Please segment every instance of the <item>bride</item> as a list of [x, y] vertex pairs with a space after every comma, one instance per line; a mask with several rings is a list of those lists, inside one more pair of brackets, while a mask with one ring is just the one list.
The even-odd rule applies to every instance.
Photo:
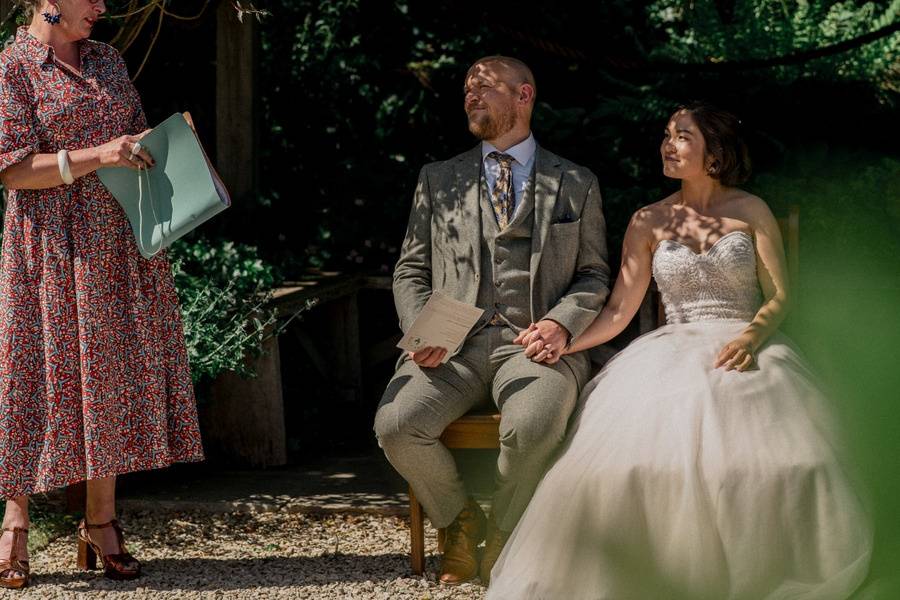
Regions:
[[622, 331], [634, 315], [653, 275], [661, 292], [668, 324], [638, 339], [611, 360], [583, 391], [581, 408], [560, 457], [545, 476], [492, 571], [488, 600], [558, 599], [709, 598], [722, 599], [847, 598], [866, 577], [873, 537], [858, 497], [840, 465], [825, 399], [788, 339], [777, 331], [789, 299], [782, 242], [776, 221], [764, 201], [735, 187], [749, 175], [749, 161], [734, 116], [706, 104], [696, 103], [679, 109], [668, 122], [660, 149], [665, 176], [681, 179], [680, 191], [635, 213], [625, 234], [621, 271], [608, 304], [587, 331], [564, 349], [546, 346], [532, 327], [517, 338], [534, 361], [556, 362], [561, 353], [578, 352], [607, 341]]

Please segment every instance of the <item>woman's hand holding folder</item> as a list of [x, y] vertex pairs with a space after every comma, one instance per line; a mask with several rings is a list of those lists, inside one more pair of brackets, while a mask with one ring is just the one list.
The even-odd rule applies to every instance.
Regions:
[[147, 129], [137, 135], [123, 135], [95, 148], [97, 156], [101, 167], [123, 167], [135, 169], [151, 168], [156, 163], [148, 150], [140, 145], [140, 140], [150, 133], [151, 129]]

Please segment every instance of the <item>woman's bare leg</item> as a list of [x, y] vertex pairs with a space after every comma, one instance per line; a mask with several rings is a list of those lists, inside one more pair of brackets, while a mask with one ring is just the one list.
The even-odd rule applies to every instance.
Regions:
[[[106, 523], [116, 518], [115, 503], [115, 490], [116, 476], [87, 481], [86, 504], [85, 520], [88, 524], [97, 525]], [[115, 532], [111, 527], [101, 529], [89, 529], [89, 535], [91, 540], [100, 547], [104, 554], [115, 554], [120, 552]]]

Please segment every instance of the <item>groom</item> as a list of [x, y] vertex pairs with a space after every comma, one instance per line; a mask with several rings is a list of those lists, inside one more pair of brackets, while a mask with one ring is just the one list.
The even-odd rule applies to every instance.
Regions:
[[[601, 201], [596, 178], [590, 171], [537, 146], [529, 127], [537, 89], [530, 69], [518, 59], [493, 55], [479, 60], [469, 69], [465, 82], [465, 107], [471, 132], [482, 141], [477, 147], [447, 161], [428, 164], [420, 172], [407, 232], [394, 274], [393, 290], [401, 328], [406, 332], [434, 290], [485, 310], [459, 351], [445, 363], [440, 362], [451, 349], [427, 348], [404, 356], [384, 394], [375, 418], [375, 432], [390, 462], [410, 484], [436, 528], [448, 528], [439, 581], [456, 585], [479, 575], [486, 586], [493, 564], [531, 497], [548, 459], [562, 439], [581, 386], [589, 377], [590, 364], [586, 353], [567, 355], [552, 366], [530, 361], [513, 339], [534, 321], [544, 342], [560, 350], [595, 319], [608, 293], [609, 275]], [[500, 451], [496, 472], [496, 486], [489, 519], [467, 494], [450, 451], [438, 441], [445, 427], [474, 407], [492, 402], [500, 409]], [[486, 537], [486, 545], [480, 562], [475, 549]]]

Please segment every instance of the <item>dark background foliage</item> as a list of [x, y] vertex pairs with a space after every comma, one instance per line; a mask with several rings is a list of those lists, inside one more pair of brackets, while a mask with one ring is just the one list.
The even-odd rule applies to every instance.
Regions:
[[[499, 52], [520, 57], [534, 67], [539, 91], [533, 129], [540, 144], [593, 169], [601, 182], [614, 257], [627, 219], [636, 207], [655, 200], [675, 185], [661, 177], [657, 149], [663, 122], [677, 105], [693, 99], [709, 99], [740, 115], [759, 176], [789, 175], [798, 156], [850, 160], [858, 171], [879, 163], [887, 179], [897, 174], [876, 157], [898, 155], [892, 138], [900, 87], [899, 0], [788, 3], [781, 0], [616, 0], [599, 3], [518, 3], [514, 11], [504, 5], [461, 0], [449, 3], [396, 0], [266, 0], [255, 4], [270, 13], [261, 23], [257, 86], [260, 102], [260, 128], [260, 179], [257, 191], [204, 230], [257, 245], [291, 277], [309, 266], [389, 273], [396, 258], [417, 171], [424, 162], [447, 158], [474, 145], [462, 112], [462, 80], [468, 64], [480, 56]], [[137, 84], [152, 124], [179, 110], [190, 110], [208, 148], [215, 149], [215, 1], [181, 0], [167, 9], [182, 15], [203, 14], [196, 20], [165, 19], [156, 42], [154, 15], [125, 53], [133, 73], [141, 68]], [[812, 201], [802, 192], [791, 197], [766, 197], [776, 210]], [[95, 38], [113, 40], [124, 20], [112, 19], [99, 25]], [[110, 0], [111, 16], [156, 0]], [[897, 202], [891, 198], [855, 199], [884, 207]], [[887, 29], [887, 33], [864, 45], [853, 40]], [[765, 191], [757, 176], [747, 184], [752, 191]], [[802, 53], [824, 49], [823, 56], [808, 61]], [[838, 53], [827, 50], [849, 41], [851, 48]]]
[[[733, 2], [727, 21], [713, 2], [604, 2], [587, 9], [573, 3], [520, 5], [518, 9], [481, 3], [369, 2], [271, 2], [272, 17], [262, 29], [264, 53], [260, 70], [264, 136], [259, 224], [276, 225], [277, 252], [290, 257], [287, 267], [321, 266], [389, 272], [402, 236], [415, 175], [424, 162], [447, 158], [475, 144], [466, 130], [462, 102], [462, 80], [468, 64], [485, 54], [504, 53], [524, 58], [536, 73], [539, 93], [533, 129], [540, 144], [593, 169], [601, 181], [614, 255], [628, 216], [637, 207], [657, 199], [674, 185], [659, 176], [658, 143], [665, 119], [678, 104], [701, 97], [723, 105], [741, 116], [759, 174], [787, 168], [789, 158], [811, 146], [892, 152], [887, 122], [896, 121], [897, 33], [855, 50], [802, 64], [753, 69], [729, 65], [729, 61], [788, 56], [796, 51], [825, 46], [877, 28], [896, 10], [896, 2], [867, 3], [854, 10], [854, 3], [812, 2], [806, 10], [772, 1]], [[772, 199], [773, 203], [804, 201], [800, 198]]]

